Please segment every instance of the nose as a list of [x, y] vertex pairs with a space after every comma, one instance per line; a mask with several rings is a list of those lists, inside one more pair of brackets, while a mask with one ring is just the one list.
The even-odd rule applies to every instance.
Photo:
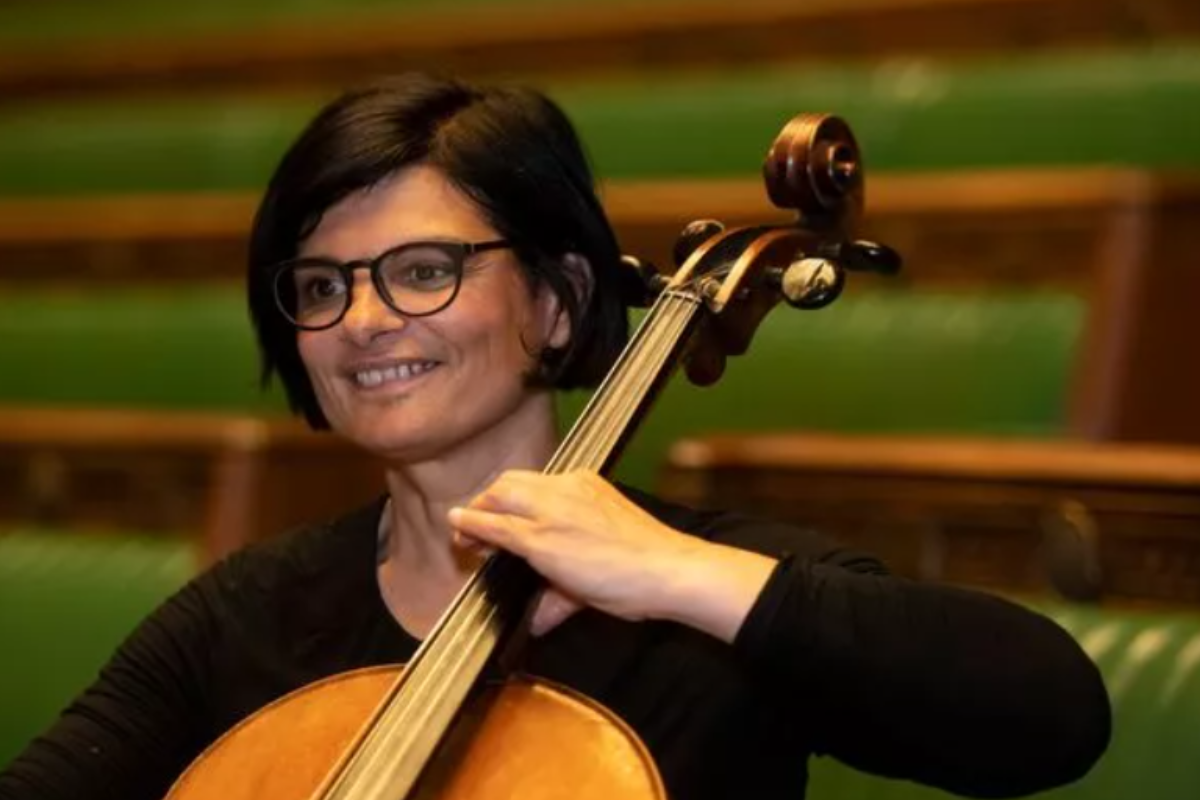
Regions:
[[405, 318], [389, 306], [380, 296], [366, 271], [356, 271], [355, 278], [350, 295], [349, 305], [340, 325], [345, 335], [356, 343], [364, 346], [369, 344], [381, 335], [402, 329], [406, 324]]

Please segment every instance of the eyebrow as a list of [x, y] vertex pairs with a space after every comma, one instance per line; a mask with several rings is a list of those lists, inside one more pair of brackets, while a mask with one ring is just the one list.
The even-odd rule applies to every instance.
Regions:
[[[435, 235], [407, 240], [393, 244], [375, 252], [374, 255], [348, 259], [340, 259], [327, 254], [309, 255], [302, 254], [298, 251], [296, 256], [285, 261], [307, 260], [320, 261], [332, 264], [341, 264], [374, 260], [384, 254], [408, 245], [429, 244], [448, 244], [463, 245], [468, 244], [472, 241], [492, 241], [481, 237], [473, 240], [471, 239], [448, 235], [440, 236]], [[499, 232], [487, 235], [497, 238], [501, 238]]]

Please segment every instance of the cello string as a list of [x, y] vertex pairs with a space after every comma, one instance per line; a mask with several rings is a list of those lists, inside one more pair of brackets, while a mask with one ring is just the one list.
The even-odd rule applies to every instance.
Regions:
[[[663, 327], [658, 317], [668, 314], [680, 299], [690, 300], [696, 296], [692, 291], [699, 281], [697, 277], [679, 289], [673, 289], [662, 292], [655, 304], [655, 319], [647, 318], [637, 332], [647, 338], [660, 334]], [[636, 397], [635, 403], [641, 403], [641, 394], [632, 393], [627, 389], [620, 393], [615, 403], [609, 403], [602, 413], [590, 414], [586, 417], [589, 428], [600, 427], [607, 430], [611, 426], [610, 420], [613, 414], [622, 415], [619, 404], [625, 398]], [[594, 451], [582, 458], [577, 451], [581, 448], [586, 449], [596, 443], [594, 435], [578, 439], [579, 444], [563, 455], [575, 456], [574, 465], [591, 464], [596, 470], [603, 464], [603, 459], [598, 460]], [[630, 370], [636, 375], [643, 374], [644, 370], [640, 368], [635, 370], [630, 358], [622, 363], [623, 378]], [[637, 353], [643, 355], [652, 348], [639, 341]], [[585, 413], [580, 415], [581, 420], [590, 409], [585, 409]], [[600, 396], [601, 392], [597, 392], [593, 399]], [[615, 445], [615, 438], [609, 446]], [[638, 364], [645, 360], [640, 358]]]
[[[627, 382], [628, 369], [623, 370], [614, 370], [614, 375], [612, 376], [606, 391], [598, 393], [599, 400], [596, 404], [597, 407], [603, 408], [607, 405], [612, 405], [608, 401], [614, 397], [619, 398], [625, 393], [619, 390], [621, 384]], [[465, 621], [466, 625], [460, 624], [449, 627], [447, 631], [448, 636], [444, 637], [438, 637], [439, 639], [446, 638], [452, 641], [461, 629], [470, 626], [469, 616]], [[441, 650], [431, 650], [427, 655], [428, 660], [439, 662], [439, 665], [444, 664], [444, 660], [440, 658]], [[635, 355], [640, 352], [643, 348], [636, 346], [641, 343], [635, 341], [635, 346], [627, 349], [628, 353]], [[643, 335], [637, 338], [646, 338], [647, 325], [643, 325], [638, 331]], [[648, 326], [652, 334], [656, 326], [652, 324]], [[573, 441], [578, 441], [582, 438], [589, 438], [586, 436], [581, 437], [573, 437]], [[629, 363], [629, 357], [623, 360], [626, 365]], [[573, 461], [573, 458], [568, 458], [568, 462]], [[477, 602], [483, 598], [476, 597]], [[588, 428], [584, 428], [585, 434]], [[655, 313], [655, 317], [659, 316]]]
[[[495, 643], [480, 652], [478, 647], [498, 612], [474, 579], [488, 566], [486, 562], [466, 585], [457, 612], [446, 617], [443, 631], [430, 636], [431, 647], [405, 670], [414, 672], [399, 688], [379, 722], [344, 773], [355, 780], [339, 781], [334, 787], [340, 797], [343, 790], [354, 790], [363, 773], [377, 776], [371, 798], [384, 789], [394, 790], [395, 786], [380, 786], [379, 781], [395, 775], [414, 759], [413, 740], [427, 729], [429, 719], [439, 713], [452, 717], [462, 698], [445, 708], [455, 685], [455, 679], [475, 662], [485, 661]], [[627, 424], [697, 307], [694, 299], [682, 304], [677, 293], [662, 293], [611, 372], [580, 416], [586, 424], [568, 434], [567, 446], [560, 449], [545, 472], [564, 471], [584, 464], [597, 469], [614, 445], [621, 429]], [[395, 755], [385, 778], [379, 762], [387, 755]], [[415, 776], [423, 764], [409, 764], [409, 774]], [[652, 362], [655, 374], [646, 377], [646, 361]], [[428, 687], [434, 676], [442, 676], [440, 685]], [[473, 679], [459, 689], [464, 695], [473, 683]], [[633, 382], [632, 393], [624, 384]], [[416, 700], [425, 700], [418, 708]]]
[[593, 451], [587, 454], [586, 468], [598, 470], [611, 453], [632, 417], [641, 407], [662, 366], [676, 344], [683, 330], [690, 322], [694, 308], [693, 301], [688, 296], [673, 292], [664, 293], [664, 304], [668, 307], [663, 324], [651, 332], [657, 335], [653, 346], [646, 346], [637, 368], [633, 372], [633, 386], [628, 389], [621, 399], [626, 401], [624, 405], [619, 402], [614, 404], [607, 414], [597, 419], [596, 425], [603, 428], [603, 434], [594, 436], [587, 443]]
[[545, 471], [551, 475], [562, 471], [560, 462], [570, 459], [580, 443], [588, 437], [588, 432], [593, 425], [597, 407], [607, 403], [614, 392], [615, 385], [625, 379], [628, 363], [641, 346], [642, 341], [647, 337], [662, 312], [665, 292], [657, 298], [640, 326], [623, 349], [614, 366], [580, 413], [561, 446], [548, 463]]
[[[470, 653], [461, 655], [449, 665], [450, 674], [440, 675], [444, 678], [421, 696], [427, 703], [421, 707], [407, 704], [403, 715], [388, 721], [381, 741], [397, 749], [390, 751], [382, 745], [376, 748], [376, 756], [364, 767], [366, 784], [356, 788], [355, 799], [386, 800], [402, 795], [397, 791], [401, 789], [406, 793], [411, 788], [440, 737], [430, 735], [431, 720], [438, 718], [435, 730], [446, 727], [461, 705], [462, 699], [474, 683], [474, 679], [463, 681], [461, 673], [474, 667], [479, 668], [490, 654], [490, 647], [477, 647], [489, 631], [486, 624], [479, 624], [467, 646], [473, 646]], [[495, 618], [495, 609], [484, 609], [484, 617]]]
[[608, 458], [630, 421], [642, 406], [660, 371], [693, 318], [695, 305], [672, 297], [662, 324], [653, 331], [653, 340], [643, 348], [636, 369], [632, 370], [631, 384], [597, 421], [596, 426], [600, 428], [589, 440], [575, 467], [598, 470]]
[[[690, 279], [678, 287], [661, 292], [646, 317], [605, 381], [597, 390], [578, 417], [575, 425], [544, 472], [552, 473], [567, 471], [560, 466], [563, 461], [576, 464], [583, 463], [596, 463], [594, 455], [578, 461], [578, 448], [592, 441], [591, 436], [576, 436], [577, 428], [610, 427], [603, 424], [603, 419], [612, 412], [606, 409], [601, 413], [592, 413], [597, 404], [607, 401], [613, 387], [609, 385], [627, 374], [631, 368], [629, 355], [644, 349], [641, 340], [659, 331], [661, 327], [658, 323], [664, 307], [681, 300], [696, 304], [700, 303], [698, 289], [701, 281], [710, 277], [723, 277], [729, 273], [729, 268], [721, 268]], [[620, 392], [619, 397], [627, 397], [629, 392]]]
[[[379, 732], [395, 729], [390, 721], [403, 718], [412, 702], [419, 697], [430, 680], [438, 674], [434, 669], [422, 669], [421, 664], [435, 667], [444, 660], [442, 652], [452, 641], [436, 634], [441, 630], [450, 634], [450, 639], [459, 638], [454, 629], [470, 624], [472, 617], [478, 615], [478, 605], [486, 599], [481, 592], [472, 591], [479, 576], [486, 567], [486, 562], [471, 578], [439, 622], [418, 653], [404, 670], [402, 677], [393, 689], [391, 699], [383, 701], [388, 705], [381, 713], [373, 729], [359, 746], [359, 751], [347, 761], [343, 773], [330, 788], [327, 797], [345, 797], [345, 793], [355, 788], [351, 785], [360, 778], [363, 766], [378, 763], [378, 753], [387, 752], [387, 737]], [[419, 658], [423, 652], [429, 658]]]
[[[479, 609], [485, 598], [476, 593], [470, 608], [464, 609], [464, 614], [454, 616], [458, 624], [448, 627], [445, 637], [438, 637], [451, 646], [430, 649], [422, 661], [428, 664], [429, 670], [417, 668], [416, 664], [410, 665], [409, 669], [421, 673], [422, 680], [413, 680], [408, 687], [410, 697], [424, 694], [428, 680], [426, 676], [433, 672], [452, 676], [457, 670], [453, 660], [457, 657], [469, 657], [469, 653], [464, 653], [479, 637], [479, 626], [483, 623], [477, 618]], [[615, 370], [605, 390], [597, 393], [594, 414], [613, 405], [613, 400], [619, 400], [628, 394], [621, 385], [629, 382], [630, 362], [647, 349], [653, 349], [661, 346], [658, 341], [662, 335], [655, 336], [661, 326], [655, 322], [662, 316], [660, 312], [653, 314], [639, 330], [641, 336], [635, 337], [634, 346], [627, 349], [627, 358], [622, 360], [623, 369]], [[398, 702], [384, 720], [384, 725], [389, 729], [410, 715], [407, 703]], [[587, 426], [580, 429], [584, 433], [571, 440], [576, 442], [588, 439], [589, 428], [595, 426]], [[576, 447], [576, 454], [564, 459], [568, 463], [576, 462], [578, 451]], [[468, 642], [464, 647], [454, 648], [454, 644], [464, 645], [461, 639], [465, 636]], [[651, 340], [649, 348], [637, 339], [647, 339]], [[425, 705], [435, 701], [430, 696]]]
[[[412, 715], [418, 714], [418, 720], [435, 712], [444, 694], [452, 689], [455, 668], [466, 664], [466, 658], [460, 658], [448, 666], [422, 670], [414, 677], [422, 690], [397, 696], [383, 715], [354, 759], [345, 771], [345, 776], [328, 796], [340, 798], [377, 797], [379, 789], [366, 786], [368, 780], [373, 787], [381, 780], [388, 781], [404, 766], [403, 762], [412, 761], [412, 740], [428, 730], [423, 726], [417, 724]], [[487, 598], [477, 595], [471, 608], [464, 609], [464, 616], [469, 623], [471, 617], [483, 617], [482, 623], [477, 620], [473, 640], [467, 644], [475, 644], [488, 630], [486, 624], [497, 613], [495, 608], [480, 607]], [[432, 677], [444, 677], [442, 692], [425, 686]], [[429, 701], [427, 714], [421, 715], [413, 704], [418, 698]], [[394, 785], [383, 787], [393, 796]], [[460, 634], [458, 645], [462, 646]]]
[[[494, 616], [485, 606], [486, 597], [472, 585], [459, 612], [450, 616], [443, 634], [432, 638], [432, 645], [422, 658], [416, 659], [407, 668], [411, 673], [406, 684], [384, 713], [371, 737], [364, 745], [359, 757], [347, 771], [359, 774], [379, 774], [385, 754], [399, 754], [398, 760], [403, 759], [416, 732], [424, 729], [426, 718], [434, 712], [469, 657], [469, 652], [482, 636]], [[628, 395], [624, 385], [636, 371], [646, 350], [660, 348], [663, 309], [673, 310], [668, 302], [661, 297], [620, 357], [618, 364], [592, 399], [592, 413], [585, 412], [581, 417], [587, 424], [574, 428], [568, 440], [576, 447], [559, 449], [568, 456], [548, 469], [562, 469], [562, 463], [571, 464], [578, 462], [583, 451], [577, 444], [593, 438], [596, 416], [611, 417], [613, 413], [610, 409]], [[430, 686], [433, 676], [441, 676], [442, 687]], [[418, 706], [429, 710], [423, 715], [413, 709]]]
[[611, 419], [625, 415], [627, 402], [632, 394], [632, 387], [625, 384], [635, 384], [637, 374], [642, 371], [644, 363], [654, 349], [660, 347], [661, 333], [670, 320], [672, 307], [665, 293], [656, 307], [654, 317], [647, 319], [639, 329], [641, 336], [636, 348], [631, 348], [621, 364], [621, 374], [592, 410], [587, 419], [586, 435], [573, 439], [574, 446], [566, 454], [563, 463], [555, 465], [557, 472], [565, 472], [582, 467], [597, 466], [598, 454], [606, 445], [607, 432], [611, 429]]

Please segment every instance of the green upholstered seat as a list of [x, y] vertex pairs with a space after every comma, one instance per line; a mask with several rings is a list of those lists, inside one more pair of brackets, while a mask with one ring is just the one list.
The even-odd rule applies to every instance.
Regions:
[[[1200, 47], [1190, 47], [948, 64], [921, 62], [673, 76], [571, 83], [549, 88], [576, 121], [601, 177], [608, 179], [654, 176], [755, 176], [764, 152], [787, 118], [802, 111], [831, 111], [849, 119], [861, 141], [869, 170], [1113, 163], [1147, 167], [1200, 166], [1200, 151], [1194, 135], [1200, 103]], [[283, 150], [319, 105], [317, 99], [186, 97], [171, 101], [93, 101], [0, 109], [0, 195], [140, 191], [261, 189]]]
[[[0, 535], [0, 709], [0, 764], [6, 763], [95, 673], [108, 654], [152, 607], [184, 581], [194, 569], [189, 546], [181, 539], [98, 538], [38, 531]], [[1099, 664], [1108, 685], [1114, 708], [1114, 736], [1109, 750], [1096, 769], [1079, 783], [1044, 795], [1063, 800], [1194, 799], [1200, 792], [1200, 776], [1193, 753], [1196, 722], [1200, 717], [1200, 615], [1191, 612], [1151, 613], [1043, 604], [1039, 608], [1063, 625]], [[884, 780], [855, 772], [825, 757], [813, 760], [811, 797], [823, 800], [933, 800], [946, 794], [905, 782]]]
[[32, 736], [49, 724], [68, 699], [91, 682], [99, 666], [136, 623], [192, 575], [197, 566], [190, 541], [181, 537], [116, 535], [83, 536], [65, 531], [0, 531], [0, 765], [7, 763]]
[[[1085, 311], [1085, 301], [1065, 293], [995, 293], [987, 295], [858, 291], [853, 286], [835, 305], [812, 313], [778, 307], [763, 323], [746, 355], [729, 360], [723, 380], [711, 387], [693, 387], [681, 374], [670, 384], [628, 448], [617, 476], [636, 484], [652, 485], [655, 471], [671, 442], [699, 432], [794, 429], [852, 432], [954, 433], [1006, 436], [1054, 436], [1064, 431], [1068, 382]], [[579, 398], [573, 398], [564, 417], [574, 413]]]
[[[1144, 613], [1062, 605], [1042, 607], [1077, 639], [1102, 669], [1113, 705], [1113, 737], [1108, 751], [1093, 771], [1076, 783], [1038, 796], [1049, 800], [1141, 800], [1191, 800], [1200, 795], [1200, 777], [1196, 757], [1196, 728], [1200, 713], [1200, 615], [1193, 613]], [[829, 759], [814, 759], [810, 797], [826, 800], [936, 800], [950, 795], [906, 782], [888, 781], [857, 773]]]
[[[950, 432], [1002, 435], [1053, 435], [1062, 431], [1066, 386], [1084, 313], [1084, 301], [1067, 293], [970, 295], [861, 291], [852, 286], [838, 303], [815, 313], [779, 308], [763, 324], [748, 355], [731, 360], [724, 380], [710, 388], [693, 387], [679, 376], [666, 392], [628, 451], [618, 476], [648, 486], [670, 441], [706, 431], [799, 428], [845, 431]], [[0, 404], [190, 409], [280, 414], [285, 406], [278, 390], [263, 393], [258, 386], [256, 353], [240, 288], [217, 288], [180, 291], [100, 291], [66, 295], [44, 291], [6, 295], [0, 322], [0, 374], [20, 377], [0, 383]], [[582, 405], [583, 395], [563, 399], [563, 421], [571, 420]]]
[[[369, 14], [376, 21], [381, 11], [403, 18], [407, 13], [431, 10], [457, 10], [466, 14], [479, 7], [538, 7], [553, 3], [554, 7], [601, 4], [605, 0], [401, 0], [257, 0], [253, 3], [223, 0], [175, 5], [164, 4], [158, 0], [108, 0], [100, 14], [89, 0], [57, 0], [53, 3], [0, 4], [0, 42], [18, 48], [30, 48], [70, 42], [132, 36], [147, 37], [180, 33], [223, 32], [260, 24], [313, 23], [340, 23], [354, 20], [356, 15]], [[657, 0], [639, 0], [643, 3], [651, 3]]]
[[0, 386], [0, 403], [15, 405], [93, 406], [245, 412], [277, 412], [285, 406], [278, 392], [263, 392], [259, 387], [257, 355], [243, 291], [228, 285], [179, 289], [104, 290], [88, 288], [77, 291], [8, 291], [1, 296], [4, 313], [0, 315], [0, 368], [7, 377]]

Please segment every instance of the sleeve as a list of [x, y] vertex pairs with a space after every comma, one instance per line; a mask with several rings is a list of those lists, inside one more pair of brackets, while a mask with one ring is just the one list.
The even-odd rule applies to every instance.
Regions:
[[1027, 794], [1070, 782], [1086, 774], [1108, 745], [1111, 723], [1108, 695], [1098, 669], [1066, 630], [1033, 611], [988, 594], [891, 576], [877, 560], [836, 548], [819, 536], [789, 527], [727, 515], [713, 522], [712, 539], [781, 558], [733, 644], [786, 705], [787, 715], [804, 715], [815, 734], [814, 750], [870, 773], [913, 780], [970, 797], [1003, 797]]
[[0, 773], [0, 800], [119, 798], [123, 800], [160, 800], [175, 779], [210, 739], [206, 692], [213, 666], [212, 655], [218, 633], [203, 578], [186, 586], [154, 612], [128, 637], [99, 675], [97, 680], [67, 707], [56, 722]]

